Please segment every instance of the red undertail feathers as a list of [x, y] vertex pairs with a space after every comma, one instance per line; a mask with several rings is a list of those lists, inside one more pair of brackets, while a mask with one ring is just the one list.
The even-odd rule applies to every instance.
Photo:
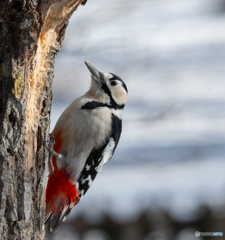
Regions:
[[[54, 155], [53, 160], [54, 170], [54, 174], [50, 177], [49, 177], [47, 186], [46, 195], [46, 217], [45, 222], [51, 221], [51, 225], [50, 230], [54, 232], [57, 231], [62, 222], [66, 219], [70, 212], [73, 207], [79, 202], [80, 198], [77, 191], [76, 186], [74, 182], [70, 180], [70, 174], [66, 173], [65, 168], [58, 169], [56, 162], [56, 158]], [[54, 149], [59, 154], [63, 149], [62, 131], [52, 132], [55, 138], [55, 142]]]

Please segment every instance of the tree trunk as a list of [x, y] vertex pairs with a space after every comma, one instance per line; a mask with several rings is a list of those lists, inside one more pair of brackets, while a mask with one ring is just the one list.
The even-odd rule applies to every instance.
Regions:
[[50, 120], [50, 114], [52, 98], [52, 83], [55, 57], [57, 53], [61, 48], [69, 18], [81, 3], [83, 4], [87, 1], [81, 0], [1, 0], [0, 3], [0, 240], [13, 239], [44, 239], [45, 235], [44, 219], [45, 215], [45, 194], [47, 181], [48, 167], [47, 163], [48, 157], [48, 152], [44, 145], [44, 141], [48, 139]]

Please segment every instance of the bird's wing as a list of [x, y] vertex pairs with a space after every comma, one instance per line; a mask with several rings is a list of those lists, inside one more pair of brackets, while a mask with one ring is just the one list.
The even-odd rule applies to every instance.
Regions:
[[111, 158], [113, 155], [119, 141], [122, 129], [122, 123], [121, 119], [120, 119], [114, 115], [112, 115], [112, 132], [110, 137], [106, 144], [101, 147], [97, 149], [93, 149], [85, 163], [84, 167], [80, 174], [76, 184], [78, 193], [80, 198], [82, 198], [90, 187], [96, 176], [102, 169]]
[[108, 142], [100, 148], [98, 149], [93, 149], [89, 156], [79, 177], [76, 184], [78, 193], [81, 199], [83, 197], [91, 185], [94, 180], [96, 176], [102, 169], [105, 165], [111, 158], [115, 150], [116, 144], [112, 137], [110, 138]]

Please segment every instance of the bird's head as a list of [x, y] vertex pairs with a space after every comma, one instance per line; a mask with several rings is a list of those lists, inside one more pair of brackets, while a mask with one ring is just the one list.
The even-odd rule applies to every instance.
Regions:
[[115, 108], [123, 108], [125, 105], [127, 101], [128, 95], [128, 91], [126, 86], [122, 79], [116, 75], [112, 73], [105, 73], [99, 72], [96, 68], [92, 66], [89, 62], [85, 61], [85, 63], [87, 67], [91, 73], [92, 81], [91, 87], [89, 91], [91, 92], [95, 92], [97, 94], [106, 96], [103, 98], [108, 100], [105, 102], [111, 105]]

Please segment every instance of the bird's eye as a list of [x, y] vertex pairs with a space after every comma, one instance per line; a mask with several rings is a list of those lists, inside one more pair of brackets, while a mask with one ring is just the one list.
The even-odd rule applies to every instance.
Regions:
[[111, 83], [111, 86], [116, 86], [117, 84], [117, 82], [115, 81], [111, 81], [110, 85]]

